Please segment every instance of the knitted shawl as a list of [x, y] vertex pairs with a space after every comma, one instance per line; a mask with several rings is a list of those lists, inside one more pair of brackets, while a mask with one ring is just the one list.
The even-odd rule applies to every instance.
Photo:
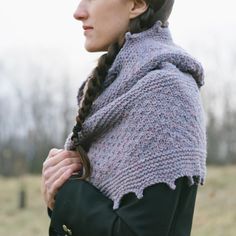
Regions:
[[[187, 176], [189, 180], [189, 187], [193, 184], [204, 184], [206, 175], [206, 129], [205, 118], [200, 93], [200, 88], [204, 83], [204, 72], [200, 63], [179, 46], [174, 43], [168, 25], [163, 26], [159, 20], [152, 27], [145, 31], [133, 34], [128, 31], [125, 35], [125, 42], [108, 72], [104, 85], [105, 89], [97, 98], [92, 105], [91, 112], [83, 124], [82, 130], [78, 133], [81, 144], [85, 146], [89, 143], [88, 155], [92, 168], [92, 175], [87, 181], [99, 189], [102, 193], [113, 201], [113, 209], [118, 209], [122, 196], [133, 191], [139, 199], [143, 197], [143, 191], [146, 187], [160, 182], [165, 183], [172, 189], [176, 188], [175, 181], [178, 177]], [[63, 148], [70, 150], [72, 133], [70, 133]]]

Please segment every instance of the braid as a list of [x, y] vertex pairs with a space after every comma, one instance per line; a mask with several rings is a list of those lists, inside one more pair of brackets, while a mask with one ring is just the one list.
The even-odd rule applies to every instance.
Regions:
[[108, 71], [116, 57], [116, 56], [120, 50], [121, 46], [116, 42], [109, 47], [107, 53], [102, 55], [99, 59], [97, 67], [93, 70], [92, 74], [82, 85], [79, 90], [79, 94], [78, 94], [77, 98], [80, 99], [78, 114], [76, 117], [76, 124], [73, 129], [73, 134], [71, 138], [73, 140], [74, 148], [73, 150], [79, 151], [83, 164], [85, 170], [85, 174], [81, 177], [84, 179], [90, 176], [91, 172], [91, 168], [89, 160], [87, 154], [79, 143], [78, 132], [82, 130], [82, 125], [84, 121], [89, 114], [93, 102], [98, 95], [102, 93], [103, 84], [108, 72]]
[[[83, 165], [85, 172], [81, 178], [81, 179], [85, 179], [91, 176], [91, 168], [89, 159], [86, 152], [80, 144], [79, 141], [78, 134], [82, 129], [82, 125], [88, 115], [89, 115], [91, 107], [95, 99], [102, 93], [103, 89], [103, 84], [106, 77], [109, 69], [114, 61], [122, 46], [117, 42], [109, 46], [107, 53], [102, 55], [98, 60], [98, 64], [86, 81], [84, 81], [78, 92], [79, 107], [78, 114], [76, 117], [76, 124], [73, 129], [73, 134], [71, 138], [73, 142], [73, 146], [72, 150], [79, 151], [80, 155]], [[148, 9], [142, 14], [135, 18], [130, 20], [129, 29], [130, 33], [137, 33], [145, 30], [151, 27], [155, 23], [154, 19], [155, 11], [151, 3], [157, 0], [145, 0], [149, 5]]]

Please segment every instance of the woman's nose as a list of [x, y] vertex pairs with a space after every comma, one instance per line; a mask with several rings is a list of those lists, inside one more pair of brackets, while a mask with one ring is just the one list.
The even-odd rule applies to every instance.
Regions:
[[85, 9], [84, 7], [83, 9], [83, 7], [79, 5], [75, 12], [74, 11], [73, 17], [77, 20], [83, 20], [87, 18], [88, 17], [88, 13]]

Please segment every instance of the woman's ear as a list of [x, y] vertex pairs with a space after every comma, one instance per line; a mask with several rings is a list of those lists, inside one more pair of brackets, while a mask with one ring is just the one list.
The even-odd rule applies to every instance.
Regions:
[[145, 0], [131, 0], [130, 11], [129, 18], [132, 19], [138, 16], [143, 13], [147, 10], [148, 6]]

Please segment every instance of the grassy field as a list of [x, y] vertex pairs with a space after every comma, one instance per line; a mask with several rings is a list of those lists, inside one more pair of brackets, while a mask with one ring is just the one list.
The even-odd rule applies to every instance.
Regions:
[[[194, 216], [192, 232], [192, 236], [236, 236], [236, 166], [229, 166], [227, 167], [208, 167], [207, 179], [205, 185], [200, 187], [198, 192]], [[0, 195], [0, 235], [19, 236], [44, 236], [48, 235], [48, 229], [49, 221], [44, 204], [41, 197], [40, 188], [40, 177], [36, 176], [26, 176], [23, 181], [27, 189], [27, 208], [23, 210], [18, 210], [18, 194], [22, 180], [14, 178], [0, 178], [0, 184], [1, 188]]]

